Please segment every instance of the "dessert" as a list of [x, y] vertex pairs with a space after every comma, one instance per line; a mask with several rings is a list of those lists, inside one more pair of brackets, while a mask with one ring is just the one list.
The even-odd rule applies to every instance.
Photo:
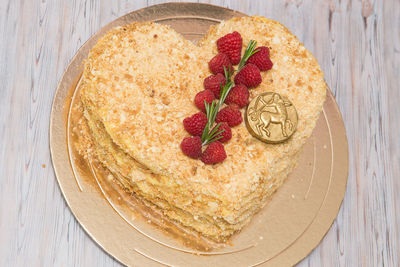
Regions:
[[[83, 152], [87, 157], [97, 159], [110, 171], [123, 187], [132, 192], [154, 208], [161, 209], [166, 217], [194, 230], [217, 242], [225, 241], [249, 222], [252, 216], [263, 207], [274, 192], [278, 189], [295, 166], [302, 147], [311, 134], [325, 99], [326, 87], [322, 73], [315, 59], [293, 35], [279, 23], [260, 17], [240, 17], [212, 26], [198, 47], [167, 26], [149, 22], [132, 24], [113, 29], [100, 39], [91, 51], [85, 63], [80, 95], [87, 127], [84, 140], [91, 143], [91, 147]], [[296, 108], [298, 115], [297, 129], [287, 141], [277, 144], [266, 144], [250, 134], [242, 118], [248, 101], [265, 92], [273, 92], [288, 97]], [[199, 112], [203, 107], [204, 100], [211, 105], [212, 101], [221, 97], [220, 87], [231, 83], [221, 72], [220, 65], [230, 68], [225, 56], [220, 56], [209, 65], [209, 61], [221, 53], [227, 55], [232, 65], [239, 64], [241, 56], [245, 54], [245, 45], [254, 39], [261, 48], [258, 52], [267, 55], [271, 62], [253, 54], [232, 79], [236, 82], [235, 86], [243, 85], [250, 89], [244, 103], [242, 97], [247, 92], [242, 89], [231, 90], [226, 96], [230, 105], [222, 104], [216, 119], [225, 130], [220, 134], [222, 138], [210, 143], [202, 151], [200, 133], [204, 127], [204, 113]], [[203, 90], [208, 93], [202, 93], [196, 102], [192, 100]], [[226, 42], [218, 42], [222, 36]], [[191, 119], [185, 123], [186, 117]]]

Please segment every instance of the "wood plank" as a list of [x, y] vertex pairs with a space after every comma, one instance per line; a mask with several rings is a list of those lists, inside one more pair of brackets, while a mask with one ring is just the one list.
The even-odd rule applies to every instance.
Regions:
[[[349, 180], [346, 195], [337, 219], [323, 241], [299, 266], [395, 266], [399, 265], [400, 237], [400, 141], [400, 80], [398, 76], [400, 72], [400, 1], [336, 0], [315, 1], [307, 0], [238, 1], [228, 0], [200, 1], [230, 8], [249, 14], [257, 14], [280, 21], [299, 37], [318, 60], [337, 101], [345, 122], [349, 142], [350, 160]], [[121, 266], [89, 238], [76, 221], [62, 198], [51, 165], [48, 134], [50, 108], [57, 84], [69, 61], [83, 43], [101, 27], [116, 18], [136, 9], [167, 1], [95, 1], [83, 0], [27, 1], [7, 0], [0, 7], [0, 78], [0, 266]]]

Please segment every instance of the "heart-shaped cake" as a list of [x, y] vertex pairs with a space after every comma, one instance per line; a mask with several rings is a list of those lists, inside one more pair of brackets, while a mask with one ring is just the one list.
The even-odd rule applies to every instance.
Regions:
[[[145, 202], [161, 210], [166, 217], [194, 230], [215, 241], [223, 241], [247, 224], [253, 215], [263, 207], [274, 192], [278, 189], [295, 166], [302, 147], [312, 132], [322, 108], [326, 93], [326, 85], [318, 63], [308, 50], [283, 26], [277, 22], [260, 17], [240, 17], [212, 26], [198, 46], [189, 41], [168, 26], [150, 22], [136, 23], [113, 29], [103, 36], [92, 49], [85, 63], [80, 95], [88, 129], [87, 136], [92, 146], [84, 152], [86, 156], [98, 159], [125, 188], [133, 192]], [[259, 46], [268, 46], [273, 64], [272, 69], [261, 73], [262, 81], [257, 87], [249, 90], [250, 100], [264, 92], [274, 92], [287, 97], [296, 108], [298, 117], [297, 129], [288, 141], [277, 144], [264, 143], [250, 134], [244, 122], [232, 129], [232, 138], [225, 144], [226, 158], [222, 163], [209, 165], [183, 154], [180, 145], [183, 138], [190, 136], [181, 122], [199, 111], [193, 101], [196, 94], [203, 90], [204, 79], [211, 75], [208, 63], [218, 53], [216, 41], [221, 37], [235, 31], [240, 33], [244, 43], [242, 56], [249, 40], [255, 40]]]

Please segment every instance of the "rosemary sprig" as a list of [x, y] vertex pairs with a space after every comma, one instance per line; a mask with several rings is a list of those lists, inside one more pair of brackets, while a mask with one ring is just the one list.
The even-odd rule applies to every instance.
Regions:
[[218, 111], [220, 107], [224, 102], [227, 96], [234, 85], [234, 82], [230, 81], [227, 81], [225, 85], [222, 87], [220, 95], [220, 98], [218, 102]]
[[234, 70], [230, 64], [229, 69], [228, 71], [225, 66], [223, 66], [225, 78], [226, 80], [226, 82], [230, 82], [231, 80], [231, 78], [234, 72]]
[[[221, 124], [220, 123], [213, 127], [217, 114], [221, 106], [224, 102], [227, 96], [234, 85], [234, 82], [231, 81], [231, 78], [234, 72], [233, 68], [230, 66], [228, 71], [224, 65], [224, 71], [226, 82], [224, 86], [221, 85], [220, 100], [215, 100], [210, 104], [204, 101], [205, 105], [207, 119], [207, 123], [203, 131], [201, 138], [202, 144], [203, 146], [218, 140], [222, 138], [222, 136], [217, 136], [225, 130], [219, 131], [218, 130]], [[238, 71], [244, 66], [249, 57], [258, 52], [260, 50], [255, 49], [257, 42], [251, 39], [240, 62], [238, 67]]]
[[218, 112], [217, 108], [216, 110], [217, 105], [217, 101], [215, 99], [211, 104], [211, 105], [205, 101], [205, 105], [207, 120], [208, 120], [201, 137], [202, 143], [203, 146], [222, 138], [222, 136], [217, 137], [222, 131], [217, 132], [220, 125], [219, 123], [216, 127], [215, 127], [211, 129], [214, 123], [216, 115]]
[[201, 137], [202, 143], [202, 145], [206, 145], [210, 143], [218, 140], [222, 138], [222, 136], [217, 136], [225, 130], [219, 131], [218, 130], [221, 124], [220, 123], [213, 127], [216, 117], [217, 114], [221, 106], [224, 102], [234, 83], [232, 81], [228, 81], [221, 89], [221, 92], [219, 101], [215, 100], [211, 103], [211, 105], [205, 101], [205, 106], [207, 119], [207, 123], [204, 129]]
[[259, 51], [259, 49], [255, 49], [257, 42], [253, 40], [250, 40], [248, 45], [242, 58], [238, 66], [238, 71], [244, 66], [246, 62], [251, 56]]

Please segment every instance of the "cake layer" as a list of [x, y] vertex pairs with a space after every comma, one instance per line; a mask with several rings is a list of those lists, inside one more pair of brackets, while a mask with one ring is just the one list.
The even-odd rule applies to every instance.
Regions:
[[[188, 227], [217, 242], [225, 241], [227, 238], [247, 224], [253, 214], [257, 212], [261, 207], [267, 203], [267, 199], [270, 195], [263, 195], [264, 188], [261, 187], [253, 193], [252, 198], [248, 201], [247, 206], [243, 206], [237, 213], [236, 221], [232, 224], [223, 218], [207, 215], [206, 213], [192, 214], [185, 207], [181, 208], [177, 207], [174, 202], [168, 202], [170, 194], [179, 194], [179, 192], [171, 192], [151, 183], [152, 179], [133, 179], [128, 173], [128, 178], [121, 173], [126, 173], [126, 169], [118, 165], [120, 161], [116, 155], [120, 152], [116, 146], [111, 144], [109, 139], [99, 123], [92, 120], [88, 117], [91, 128], [80, 132], [86, 135], [92, 142], [92, 146], [90, 155], [96, 157], [114, 176], [123, 187], [136, 195], [148, 204], [153, 205], [163, 213], [168, 218], [178, 222], [182, 225]], [[276, 190], [281, 184], [294, 167], [298, 158], [294, 157], [286, 169], [277, 174], [274, 182], [268, 185], [272, 190]], [[148, 171], [141, 169], [136, 165], [137, 170], [134, 173], [142, 172], [144, 176], [149, 175]], [[197, 204], [202, 207], [209, 208], [206, 202]], [[193, 204], [188, 198], [188, 203]], [[81, 122], [86, 124], [86, 120]], [[129, 166], [134, 166], [130, 163]]]
[[[263, 194], [267, 197], [273, 193], [282, 183], [286, 176], [281, 175], [281, 173], [287, 173], [287, 169], [295, 165], [297, 157], [288, 158], [286, 161], [281, 162], [281, 169], [275, 174], [273, 179], [267, 180], [257, 188], [249, 195], [243, 198], [241, 205], [235, 209], [230, 208], [229, 205], [223, 206], [221, 202], [217, 199], [207, 195], [202, 195], [197, 199], [191, 199], [191, 194], [187, 194], [185, 189], [171, 181], [160, 183], [160, 181], [170, 179], [167, 177], [160, 177], [160, 175], [156, 175], [141, 167], [128, 155], [121, 150], [118, 146], [113, 143], [111, 139], [105, 131], [103, 126], [100, 121], [94, 119], [87, 113], [88, 124], [90, 127], [90, 133], [93, 139], [95, 153], [98, 159], [109, 169], [113, 172], [124, 178], [126, 182], [120, 182], [126, 185], [126, 187], [135, 186], [149, 195], [166, 200], [170, 205], [186, 211], [197, 217], [207, 217], [221, 219], [230, 224], [236, 224], [244, 220], [252, 206], [257, 206], [262, 205], [255, 199], [261, 199]], [[219, 216], [212, 203], [219, 203], [222, 208], [224, 216]]]

